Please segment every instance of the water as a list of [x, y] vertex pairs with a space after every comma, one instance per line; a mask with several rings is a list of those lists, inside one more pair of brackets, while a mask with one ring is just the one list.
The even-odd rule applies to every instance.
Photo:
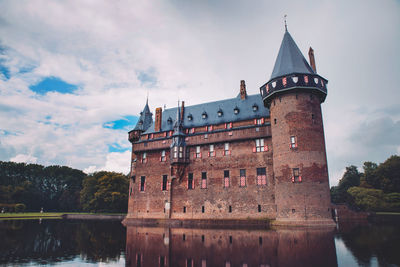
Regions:
[[0, 222], [0, 266], [152, 266], [249, 266], [267, 267], [297, 266], [400, 266], [400, 226], [395, 224], [384, 224], [342, 225], [337, 229], [296, 229], [250, 230], [154, 228], [146, 227], [124, 227], [117, 221], [41, 220], [9, 220]]

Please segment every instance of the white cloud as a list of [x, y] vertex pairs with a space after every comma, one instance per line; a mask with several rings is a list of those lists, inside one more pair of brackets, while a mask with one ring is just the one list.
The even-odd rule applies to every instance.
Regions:
[[119, 172], [124, 174], [128, 174], [130, 170], [130, 155], [131, 155], [130, 151], [125, 151], [127, 152], [120, 152], [122, 153], [114, 152], [107, 154], [106, 161], [104, 165], [105, 166], [98, 166], [92, 165], [84, 169], [84, 172], [89, 174], [94, 172], [101, 171], [112, 171]]
[[19, 154], [9, 160], [15, 162], [20, 163], [35, 163], [37, 162], [37, 158], [33, 156], [29, 155]]
[[[329, 80], [329, 91], [323, 110], [331, 185], [336, 183], [338, 173], [351, 163], [359, 166], [366, 160], [382, 161], [393, 153], [399, 153], [398, 144], [372, 146], [380, 152], [360, 148], [362, 138], [353, 138], [366, 129], [373, 131], [371, 119], [390, 118], [394, 124], [399, 121], [400, 112], [389, 112], [386, 108], [398, 106], [397, 76], [400, 71], [400, 56], [397, 50], [400, 45], [400, 4], [395, 1], [344, 1], [326, 2], [304, 1], [263, 2], [233, 1], [116, 1], [55, 1], [39, 0], [34, 2], [28, 1], [1, 1], [0, 28], [0, 45], [6, 48], [1, 56], [2, 62], [10, 71], [10, 80], [0, 79], [0, 128], [16, 134], [1, 136], [0, 160], [9, 160], [21, 154], [36, 157], [39, 164], [63, 164], [82, 169], [114, 168], [121, 172], [125, 163], [129, 171], [129, 153], [109, 154], [108, 145], [116, 143], [128, 149], [127, 133], [121, 130], [104, 129], [101, 125], [128, 115], [137, 115], [143, 107], [147, 92], [151, 95], [149, 102], [152, 109], [161, 106], [174, 107], [178, 98], [190, 105], [235, 96], [238, 92], [240, 79], [245, 79], [249, 93], [259, 93], [258, 88], [269, 79], [283, 34], [283, 15], [288, 13], [288, 29], [305, 55], [310, 45], [314, 48], [319, 72]], [[78, 95], [65, 95], [53, 92], [43, 96], [36, 96], [28, 87], [49, 75], [79, 86]], [[155, 82], [146, 84], [138, 79], [138, 74], [151, 70]], [[369, 134], [369, 142], [378, 143], [384, 133]]]

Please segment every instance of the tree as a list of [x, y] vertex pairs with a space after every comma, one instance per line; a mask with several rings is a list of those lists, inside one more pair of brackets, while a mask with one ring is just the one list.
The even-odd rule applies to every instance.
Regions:
[[81, 192], [81, 201], [82, 207], [85, 211], [116, 212], [127, 212], [129, 180], [127, 176], [120, 173], [101, 171], [88, 176], [83, 182], [83, 188]]
[[357, 167], [353, 165], [347, 167], [345, 172], [342, 178], [339, 182], [338, 186], [333, 186], [331, 189], [331, 198], [333, 203], [342, 203], [349, 202], [351, 199], [348, 194], [347, 191], [349, 188], [360, 185], [360, 179], [361, 175], [358, 171]]

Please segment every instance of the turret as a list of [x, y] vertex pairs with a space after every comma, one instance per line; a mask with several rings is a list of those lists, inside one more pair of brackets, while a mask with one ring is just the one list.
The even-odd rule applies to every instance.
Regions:
[[146, 100], [146, 104], [142, 112], [140, 112], [140, 116], [136, 125], [133, 130], [132, 129], [129, 133], [129, 138], [128, 138], [131, 143], [138, 141], [140, 137], [141, 133], [145, 132], [152, 124], [153, 122], [152, 115], [153, 115], [150, 111], [148, 104], [148, 100]]
[[187, 152], [185, 138], [186, 136], [183, 129], [183, 123], [182, 119], [183, 115], [184, 107], [183, 101], [181, 111], [178, 104], [176, 119], [174, 127], [174, 131], [172, 135], [172, 142], [170, 146], [170, 158], [172, 175], [177, 178], [181, 179], [183, 174], [184, 168], [188, 161], [189, 160]]
[[321, 108], [320, 104], [325, 100], [327, 93], [327, 80], [316, 73], [306, 60], [286, 29], [271, 77], [268, 82], [259, 89], [265, 106], [270, 108], [271, 124], [271, 131], [273, 143], [273, 168], [275, 184], [275, 201], [277, 208], [277, 224], [315, 224], [332, 225], [333, 221], [331, 216], [329, 183]]

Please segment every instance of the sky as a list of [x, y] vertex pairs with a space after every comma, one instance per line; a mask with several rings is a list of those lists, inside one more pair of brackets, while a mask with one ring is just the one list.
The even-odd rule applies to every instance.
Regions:
[[400, 74], [400, 0], [313, 1], [185, 0], [119, 0], [113, 1], [91, 0], [49, 1], [45, 0], [27, 1], [0, 0], [0, 160], [51, 165], [64, 165], [90, 172], [105, 170], [129, 173], [131, 146], [126, 133], [133, 128], [149, 94], [149, 105], [153, 113], [156, 107], [174, 107], [179, 99], [190, 105], [234, 97], [239, 93], [240, 80], [245, 80], [248, 94], [259, 94], [259, 87], [269, 80], [284, 33], [283, 15], [287, 15], [288, 30], [306, 58], [310, 45], [314, 50], [318, 74], [329, 80], [327, 100], [322, 105], [330, 180], [330, 185], [336, 185], [348, 165], [362, 166], [365, 161], [382, 162], [391, 155], [400, 154], [400, 90], [398, 85]]

